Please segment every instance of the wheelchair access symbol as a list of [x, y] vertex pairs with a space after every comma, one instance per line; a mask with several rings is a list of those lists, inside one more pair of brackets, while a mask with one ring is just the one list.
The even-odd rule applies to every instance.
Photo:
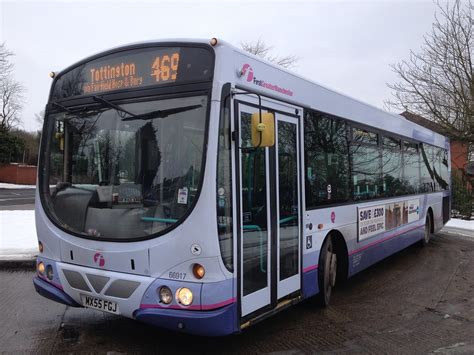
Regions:
[[306, 249], [311, 249], [312, 247], [312, 235], [308, 235], [306, 238]]

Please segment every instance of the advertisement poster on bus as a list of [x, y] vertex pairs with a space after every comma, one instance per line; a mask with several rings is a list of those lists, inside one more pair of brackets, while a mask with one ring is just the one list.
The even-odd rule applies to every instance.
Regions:
[[358, 208], [358, 233], [359, 241], [366, 239], [385, 231], [385, 205], [379, 205], [363, 208]]
[[410, 223], [419, 220], [420, 216], [420, 201], [419, 199], [415, 199], [413, 200], [409, 200], [408, 203], [408, 223]]
[[405, 201], [399, 201], [399, 202], [387, 204], [385, 205], [386, 213], [386, 219], [385, 217], [386, 225], [386, 230], [390, 230], [398, 227], [404, 224], [408, 223], [408, 215]]
[[400, 201], [383, 205], [380, 205], [363, 208], [358, 208], [358, 233], [359, 241], [366, 239], [383, 232], [391, 230], [412, 222], [419, 220], [420, 212], [420, 203], [419, 199], [412, 199], [414, 200]]

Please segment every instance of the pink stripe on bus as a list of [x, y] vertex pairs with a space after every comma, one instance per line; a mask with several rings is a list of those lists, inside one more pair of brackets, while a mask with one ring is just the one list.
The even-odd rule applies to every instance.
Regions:
[[420, 226], [413, 227], [407, 230], [401, 231], [393, 235], [371, 243], [358, 249], [354, 250], [348, 254], [351, 256], [359, 252], [367, 249], [371, 247], [376, 245], [394, 238], [400, 235], [411, 231], [417, 229], [424, 227], [424, 225], [420, 225]]
[[185, 307], [183, 307], [176, 305], [163, 306], [156, 304], [141, 304], [140, 307], [140, 309], [152, 308], [167, 309], [194, 310], [200, 310], [201, 307], [198, 305], [193, 305]]
[[186, 307], [182, 307], [177, 305], [164, 306], [156, 304], [142, 304], [140, 305], [140, 309], [152, 308], [167, 309], [193, 310], [208, 310], [220, 308], [222, 307], [233, 303], [236, 302], [236, 298], [232, 298], [215, 304], [198, 306], [200, 305], [194, 305]]
[[314, 265], [307, 267], [304, 269], [303, 268], [303, 273], [311, 271], [318, 268], [319, 265], [317, 264], [315, 265]]

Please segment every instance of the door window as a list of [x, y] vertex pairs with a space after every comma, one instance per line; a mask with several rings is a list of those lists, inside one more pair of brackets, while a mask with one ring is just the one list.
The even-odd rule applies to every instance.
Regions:
[[279, 279], [283, 280], [298, 273], [298, 238], [299, 234], [298, 227], [299, 194], [298, 187], [298, 167], [297, 144], [297, 133], [295, 124], [283, 121], [278, 121], [278, 176], [279, 184], [278, 188], [279, 200], [279, 224], [280, 246], [280, 275]]
[[261, 148], [253, 149], [251, 143], [251, 131], [250, 133], [251, 116], [249, 113], [241, 112], [241, 140], [242, 144], [241, 155], [242, 183], [242, 221], [243, 229], [242, 234], [243, 254], [243, 296], [247, 295], [268, 286], [267, 270], [268, 236], [267, 207], [266, 160], [265, 149]]

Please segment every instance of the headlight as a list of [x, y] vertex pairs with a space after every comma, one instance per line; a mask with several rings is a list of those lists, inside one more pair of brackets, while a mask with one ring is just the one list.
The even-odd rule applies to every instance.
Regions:
[[192, 291], [187, 288], [181, 288], [177, 290], [176, 294], [176, 298], [180, 304], [185, 305], [183, 306], [188, 306], [192, 303], [193, 299]]
[[42, 275], [44, 275], [45, 269], [44, 263], [43, 262], [39, 262], [37, 266], [37, 268], [38, 272]]
[[51, 265], [47, 265], [46, 270], [46, 275], [49, 280], [53, 280], [53, 269]]
[[171, 290], [166, 286], [162, 286], [159, 290], [159, 297], [161, 302], [165, 304], [169, 304], [171, 303], [173, 298]]

